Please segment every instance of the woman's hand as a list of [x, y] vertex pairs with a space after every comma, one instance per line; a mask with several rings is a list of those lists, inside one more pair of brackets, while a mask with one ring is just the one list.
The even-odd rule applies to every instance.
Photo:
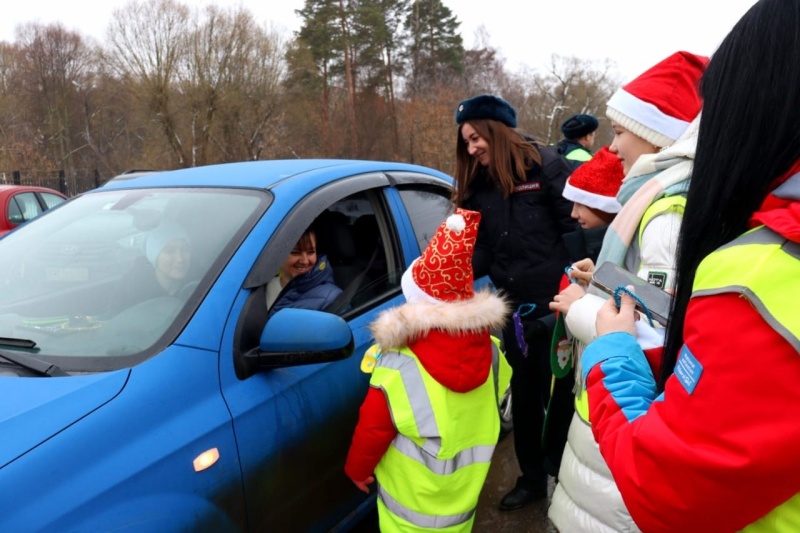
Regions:
[[[608, 299], [598, 312], [596, 320], [596, 329], [598, 337], [609, 333], [620, 332], [626, 332], [635, 335], [635, 323], [636, 318], [635, 305], [635, 300], [627, 294], [623, 292], [621, 295], [621, 304], [618, 310], [613, 297]], [[632, 290], [634, 287], [627, 287]]]
[[593, 274], [595, 267], [594, 263], [590, 258], [586, 258], [572, 264], [572, 267], [569, 272], [570, 277], [578, 281], [579, 284], [584, 287], [588, 286]]
[[571, 284], [554, 297], [553, 301], [549, 304], [549, 308], [554, 311], [558, 311], [564, 314], [568, 313], [570, 306], [576, 301], [586, 294], [585, 290], [578, 284]]

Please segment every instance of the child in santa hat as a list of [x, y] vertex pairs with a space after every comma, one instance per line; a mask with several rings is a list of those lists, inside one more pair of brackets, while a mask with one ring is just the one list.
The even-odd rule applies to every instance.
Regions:
[[404, 274], [400, 285], [408, 303], [383, 312], [370, 327], [379, 349], [367, 352], [361, 368], [371, 373], [370, 387], [362, 405], [344, 470], [358, 488], [368, 493], [368, 485], [377, 478], [379, 519], [381, 531], [421, 531], [446, 527], [448, 531], [470, 531], [480, 493], [500, 431], [498, 369], [504, 357], [489, 332], [503, 325], [509, 312], [504, 298], [487, 290], [475, 293], [473, 287], [472, 257], [480, 216], [478, 212], [458, 209], [439, 228], [424, 252]]
[[[658, 63], [618, 90], [608, 102], [607, 111], [615, 136], [609, 150], [620, 159], [626, 174], [616, 198], [622, 207], [605, 233], [597, 264], [609, 261], [627, 269], [660, 288], [670, 291], [674, 288], [675, 255], [685, 199], [692, 170], [701, 105], [698, 86], [708, 58], [685, 52], [677, 52]], [[560, 531], [637, 531], [592, 434], [588, 406], [582, 393], [583, 383], [577, 382], [576, 410], [569, 428], [568, 439], [560, 467], [557, 485], [548, 515]], [[608, 297], [590, 287], [586, 291], [580, 284], [574, 283], [562, 290], [549, 307], [564, 314], [567, 328], [580, 343], [586, 345], [596, 337], [595, 324], [597, 312]], [[638, 320], [637, 339], [650, 356], [654, 374], [659, 372], [659, 356], [664, 333]], [[574, 264], [570, 274], [577, 279], [589, 281], [594, 269], [594, 261], [585, 260]], [[575, 357], [575, 365], [580, 368], [580, 357]]]
[[[625, 173], [620, 159], [605, 145], [593, 157], [575, 170], [567, 180], [562, 195], [573, 202], [572, 217], [579, 222], [581, 229], [565, 234], [563, 238], [571, 258], [575, 260], [587, 258], [593, 261], [597, 259], [606, 229], [621, 207], [616, 197]], [[550, 361], [553, 376], [541, 443], [545, 451], [545, 470], [551, 475], [557, 477], [562, 455], [567, 439], [567, 433], [574, 411], [573, 338], [565, 328], [563, 314], [556, 313]], [[560, 288], [561, 291], [573, 281], [586, 286], [586, 282], [564, 275]]]

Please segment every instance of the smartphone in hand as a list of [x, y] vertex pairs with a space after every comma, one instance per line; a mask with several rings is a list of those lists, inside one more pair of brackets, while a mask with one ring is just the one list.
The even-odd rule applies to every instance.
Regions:
[[[597, 267], [590, 283], [613, 297], [616, 288], [620, 286], [624, 287], [633, 286], [633, 291], [644, 304], [654, 320], [665, 327], [668, 321], [672, 298], [670, 294], [658, 288], [621, 267], [607, 261]], [[637, 309], [644, 313], [642, 306], [637, 302]]]

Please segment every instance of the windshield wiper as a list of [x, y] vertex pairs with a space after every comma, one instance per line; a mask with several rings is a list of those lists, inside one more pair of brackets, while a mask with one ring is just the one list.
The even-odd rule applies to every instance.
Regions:
[[[23, 368], [33, 371], [43, 376], [51, 377], [58, 376], [67, 376], [69, 375], [56, 365], [23, 353], [14, 353], [7, 350], [0, 350], [0, 357]], [[25, 339], [21, 339], [0, 337], [0, 346], [8, 346], [29, 349], [33, 349], [36, 345], [35, 341]]]

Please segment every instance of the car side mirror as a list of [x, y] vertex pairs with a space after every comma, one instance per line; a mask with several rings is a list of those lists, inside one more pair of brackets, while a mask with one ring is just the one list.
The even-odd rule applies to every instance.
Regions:
[[337, 315], [320, 311], [304, 309], [284, 308], [269, 318], [262, 331], [259, 348], [240, 355], [237, 374], [242, 378], [247, 377], [259, 371], [282, 367], [323, 363], [344, 360], [354, 352], [354, 341], [352, 332], [347, 322]]

